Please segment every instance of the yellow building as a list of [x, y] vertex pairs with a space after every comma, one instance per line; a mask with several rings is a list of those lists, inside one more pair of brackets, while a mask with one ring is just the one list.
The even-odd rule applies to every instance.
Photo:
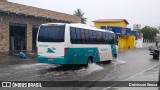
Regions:
[[[97, 28], [100, 28], [104, 26], [108, 26], [117, 27], [126, 28], [129, 23], [128, 22], [126, 19], [99, 19], [94, 21], [92, 22], [94, 22], [94, 26]], [[124, 34], [120, 35], [116, 35], [118, 36], [118, 48], [121, 49], [125, 49], [134, 48], [134, 43], [135, 37], [134, 36], [122, 35]]]
[[121, 49], [132, 49], [136, 46], [134, 46], [135, 36], [119, 36], [118, 41], [118, 48]]
[[127, 20], [123, 19], [99, 19], [94, 21], [92, 22], [94, 22], [94, 26], [98, 28], [101, 28], [101, 26], [115, 26], [113, 27], [117, 26], [115, 27], [121, 27], [126, 28], [128, 24], [129, 24]]

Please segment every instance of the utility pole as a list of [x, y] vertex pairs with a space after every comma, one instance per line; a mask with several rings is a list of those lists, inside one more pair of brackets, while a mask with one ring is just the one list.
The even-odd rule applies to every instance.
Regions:
[[[160, 34], [155, 35], [157, 36], [156, 39], [156, 44], [157, 46], [155, 47], [158, 47], [158, 43], [160, 42]], [[158, 84], [160, 87], [160, 59], [159, 61], [159, 73], [158, 77], [159, 75], [158, 80]], [[158, 48], [159, 50], [159, 60], [160, 58], [160, 48]]]

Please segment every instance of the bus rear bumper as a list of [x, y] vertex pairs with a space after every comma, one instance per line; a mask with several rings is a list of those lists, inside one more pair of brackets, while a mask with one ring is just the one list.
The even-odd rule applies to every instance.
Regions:
[[44, 56], [39, 56], [37, 57], [37, 61], [38, 63], [42, 63], [55, 64], [68, 64], [64, 57], [58, 57], [53, 59], [42, 57]]

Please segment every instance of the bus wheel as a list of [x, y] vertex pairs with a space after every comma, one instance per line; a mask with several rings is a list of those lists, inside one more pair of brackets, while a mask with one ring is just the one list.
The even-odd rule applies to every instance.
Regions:
[[108, 63], [109, 64], [113, 61], [111, 60], [105, 61]]
[[87, 61], [87, 65], [86, 63], [85, 68], [87, 68], [89, 64], [93, 63], [93, 57], [91, 56], [89, 56]]

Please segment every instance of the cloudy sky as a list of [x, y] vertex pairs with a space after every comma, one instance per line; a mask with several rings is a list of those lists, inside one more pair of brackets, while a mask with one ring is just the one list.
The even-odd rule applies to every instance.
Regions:
[[142, 26], [149, 25], [155, 27], [160, 26], [160, 0], [8, 0], [8, 1], [22, 4], [32, 6], [55, 11], [71, 14], [78, 8], [80, 8], [84, 13], [85, 11], [85, 17], [88, 18], [87, 23], [87, 24], [92, 25], [93, 25], [93, 22], [91, 21], [98, 19], [125, 19], [130, 23], [128, 27], [132, 28], [133, 24], [141, 24]]

